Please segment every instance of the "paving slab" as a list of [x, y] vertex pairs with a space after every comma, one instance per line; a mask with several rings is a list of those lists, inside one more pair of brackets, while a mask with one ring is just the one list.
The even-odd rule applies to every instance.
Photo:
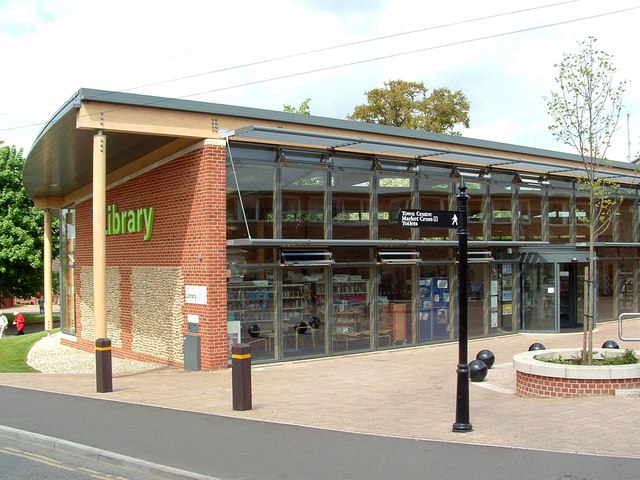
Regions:
[[[617, 456], [640, 457], [640, 396], [605, 396], [574, 398], [524, 398], [515, 395], [515, 374], [511, 365], [512, 356], [526, 350], [531, 343], [540, 342], [549, 348], [582, 347], [582, 334], [517, 334], [469, 341], [469, 361], [481, 349], [494, 351], [496, 362], [485, 381], [470, 384], [470, 416], [473, 432], [454, 434], [451, 430], [455, 418], [457, 342], [333, 357], [260, 365], [252, 367], [253, 410], [241, 412], [232, 411], [231, 371], [194, 372], [162, 367], [141, 371], [114, 374], [114, 392], [97, 394], [95, 374], [0, 374], [0, 384], [89, 397], [122, 401], [225, 416], [351, 432], [468, 443]], [[638, 342], [623, 342], [617, 338], [617, 322], [600, 323], [594, 335], [594, 346], [600, 346], [605, 340], [614, 339], [624, 348], [640, 349]]]

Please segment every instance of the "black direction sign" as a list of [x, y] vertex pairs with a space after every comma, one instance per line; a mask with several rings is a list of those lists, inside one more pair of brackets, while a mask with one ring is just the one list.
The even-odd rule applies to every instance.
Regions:
[[404, 209], [399, 211], [398, 216], [398, 222], [401, 226], [417, 228], [421, 227], [434, 228], [442, 228], [457, 229], [459, 225], [458, 211], [439, 211], [408, 209]]

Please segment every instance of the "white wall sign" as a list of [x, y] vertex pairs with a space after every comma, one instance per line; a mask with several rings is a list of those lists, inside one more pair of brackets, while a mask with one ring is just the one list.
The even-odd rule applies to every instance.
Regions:
[[185, 285], [185, 303], [192, 304], [207, 305], [207, 286], [195, 286]]
[[199, 315], [191, 314], [187, 314], [187, 321], [188, 323], [199, 324]]

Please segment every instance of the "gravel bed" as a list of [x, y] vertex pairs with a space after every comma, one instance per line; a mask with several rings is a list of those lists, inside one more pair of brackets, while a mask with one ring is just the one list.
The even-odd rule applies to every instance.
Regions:
[[[59, 338], [56, 334], [42, 339], [35, 344], [28, 353], [27, 364], [42, 373], [64, 374], [73, 373], [78, 374], [95, 373], [96, 369], [95, 362], [95, 354], [87, 352], [60, 344]], [[159, 368], [157, 364], [112, 357], [112, 373], [123, 373], [140, 371]]]

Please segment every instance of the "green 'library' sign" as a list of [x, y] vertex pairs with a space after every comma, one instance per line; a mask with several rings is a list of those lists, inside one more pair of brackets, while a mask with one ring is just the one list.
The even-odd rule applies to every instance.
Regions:
[[132, 233], [144, 233], [143, 239], [147, 241], [151, 239], [154, 221], [155, 208], [153, 207], [134, 210], [118, 211], [117, 204], [108, 205], [107, 212], [107, 224], [106, 235], [114, 235]]

